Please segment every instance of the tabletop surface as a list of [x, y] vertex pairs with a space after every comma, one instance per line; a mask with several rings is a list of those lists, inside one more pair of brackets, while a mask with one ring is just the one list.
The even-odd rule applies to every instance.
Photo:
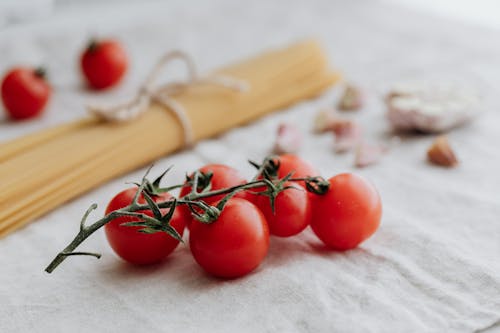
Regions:
[[[50, 276], [42, 271], [46, 264], [75, 235], [81, 215], [92, 202], [99, 203], [99, 215], [113, 194], [126, 187], [125, 182], [139, 180], [145, 170], [138, 170], [75, 199], [0, 242], [0, 332], [138, 332], [208, 331], [293, 332], [484, 332], [500, 319], [500, 175], [500, 124], [498, 89], [500, 85], [500, 32], [449, 21], [374, 1], [256, 2], [243, 9], [241, 3], [222, 0], [189, 4], [179, 1], [138, 3], [121, 7], [116, 4], [94, 11], [57, 14], [53, 21], [0, 31], [0, 72], [17, 63], [46, 63], [56, 92], [45, 116], [37, 121], [18, 123], [0, 122], [1, 141], [84, 116], [87, 101], [119, 98], [133, 92], [156, 59], [167, 50], [179, 47], [192, 55], [202, 71], [310, 36], [317, 38], [327, 50], [333, 67], [340, 69], [348, 80], [361, 85], [366, 93], [366, 107], [352, 117], [364, 126], [367, 137], [376, 142], [387, 142], [389, 134], [381, 95], [389, 83], [406, 78], [439, 77], [464, 79], [476, 86], [484, 97], [484, 112], [476, 122], [448, 134], [462, 164], [452, 170], [427, 165], [424, 154], [433, 136], [406, 137], [392, 149], [379, 164], [360, 170], [353, 168], [353, 155], [334, 155], [331, 135], [316, 136], [310, 133], [314, 115], [319, 108], [334, 105], [339, 93], [338, 86], [316, 100], [304, 102], [181, 152], [158, 160], [152, 172], [157, 174], [170, 165], [175, 166], [168, 180], [177, 183], [187, 172], [209, 162], [226, 163], [241, 169], [248, 177], [253, 173], [246, 159], [261, 159], [269, 153], [278, 123], [295, 122], [306, 138], [299, 154], [318, 166], [325, 178], [344, 171], [354, 171], [371, 180], [378, 187], [385, 207], [379, 232], [355, 250], [342, 253], [325, 250], [309, 229], [294, 238], [272, 239], [269, 255], [257, 271], [241, 279], [225, 281], [207, 276], [191, 258], [188, 245], [180, 246], [164, 264], [139, 268], [130, 266], [115, 258], [101, 231], [80, 248], [103, 253], [101, 260], [71, 257]], [[125, 84], [115, 91], [97, 95], [83, 89], [76, 65], [77, 54], [91, 35], [116, 36], [126, 44], [134, 65]]]

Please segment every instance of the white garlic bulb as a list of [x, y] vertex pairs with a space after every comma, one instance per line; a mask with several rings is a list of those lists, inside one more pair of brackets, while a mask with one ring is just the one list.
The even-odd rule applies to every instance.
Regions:
[[395, 130], [416, 130], [429, 133], [434, 133], [443, 132], [462, 125], [470, 121], [480, 113], [480, 99], [477, 93], [472, 89], [454, 82], [444, 82], [416, 81], [414, 82], [405, 82], [394, 85], [387, 95], [386, 102], [388, 109], [388, 118], [391, 125]]

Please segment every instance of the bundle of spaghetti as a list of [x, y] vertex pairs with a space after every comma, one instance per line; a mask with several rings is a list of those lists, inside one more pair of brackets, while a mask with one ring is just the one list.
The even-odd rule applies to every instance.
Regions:
[[[142, 116], [125, 123], [110, 123], [94, 118], [88, 118], [29, 135], [0, 145], [0, 238], [71, 199], [113, 178], [140, 167], [183, 147], [183, 128], [174, 114], [161, 105], [153, 103]], [[324, 53], [315, 41], [305, 41], [280, 50], [275, 50], [214, 72], [244, 81], [251, 87], [247, 92], [236, 92], [213, 85], [192, 85], [175, 97], [175, 101], [182, 106], [192, 126], [195, 141], [216, 135], [236, 126], [244, 124], [274, 110], [285, 107], [305, 99], [315, 97], [339, 79], [339, 74], [329, 69]]]

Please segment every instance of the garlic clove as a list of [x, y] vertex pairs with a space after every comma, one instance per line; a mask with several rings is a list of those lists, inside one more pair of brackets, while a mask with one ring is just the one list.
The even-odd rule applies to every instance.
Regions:
[[354, 111], [360, 109], [363, 105], [364, 100], [362, 91], [358, 87], [348, 84], [347, 84], [343, 93], [337, 105], [337, 108], [342, 111]]
[[336, 121], [338, 120], [338, 116], [336, 115], [336, 111], [332, 109], [321, 109], [316, 115], [314, 119], [314, 125], [313, 129], [314, 133], [323, 133], [332, 130], [335, 125]]
[[446, 167], [453, 167], [459, 164], [455, 154], [450, 145], [446, 136], [439, 136], [434, 140], [432, 144], [429, 148], [427, 152], [427, 158], [430, 163], [441, 166]]
[[279, 125], [277, 132], [276, 140], [274, 145], [273, 152], [277, 154], [291, 153], [295, 153], [299, 150], [302, 143], [302, 135], [299, 129], [295, 125], [283, 123]]
[[356, 147], [355, 162], [355, 166], [359, 168], [365, 167], [371, 165], [378, 163], [385, 153], [387, 153], [388, 149], [387, 147], [381, 144], [371, 144], [361, 143]]
[[361, 141], [362, 134], [361, 127], [356, 123], [350, 120], [338, 120], [335, 124], [332, 129], [335, 136], [334, 149], [336, 153], [343, 153], [351, 150], [355, 148], [357, 144]]

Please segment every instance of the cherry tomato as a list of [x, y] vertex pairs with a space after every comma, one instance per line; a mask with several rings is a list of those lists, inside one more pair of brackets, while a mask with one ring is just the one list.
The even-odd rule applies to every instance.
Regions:
[[301, 186], [295, 183], [288, 182], [284, 185], [293, 187], [280, 192], [276, 198], [275, 203], [275, 210], [273, 214], [269, 198], [267, 196], [257, 195], [257, 205], [264, 215], [268, 224], [271, 234], [282, 237], [287, 237], [295, 235], [299, 233], [309, 225], [311, 218], [311, 210], [308, 192]]
[[[290, 173], [293, 172], [292, 178], [302, 178], [310, 176], [318, 176], [319, 174], [315, 167], [308, 162], [304, 160], [296, 155], [290, 154], [282, 154], [278, 158], [280, 165], [278, 171], [278, 175], [281, 179]], [[303, 181], [298, 183], [304, 186], [305, 184]]]
[[128, 65], [128, 59], [125, 51], [121, 44], [117, 41], [109, 39], [109, 40], [91, 41], [81, 56], [81, 69], [89, 85], [93, 88], [98, 90], [108, 88], [113, 86], [120, 82], [126, 72]]
[[[199, 169], [202, 173], [212, 172], [213, 174], [211, 181], [211, 191], [215, 190], [245, 184], [246, 180], [239, 172], [239, 171], [229, 166], [221, 164], [208, 164]], [[218, 196], [208, 197], [203, 199], [207, 204], [211, 204], [222, 199], [225, 195], [216, 195]], [[191, 191], [191, 186], [186, 186], [181, 189], [180, 194], [181, 198], [190, 193]], [[189, 208], [184, 205], [179, 208], [184, 213], [182, 214], [190, 215]], [[245, 192], [240, 192], [234, 197], [247, 198], [248, 194]]]
[[[202, 173], [212, 172], [213, 174], [211, 181], [211, 191], [218, 190], [224, 188], [240, 185], [246, 183], [246, 179], [241, 175], [239, 171], [229, 166], [221, 164], [209, 164], [204, 166], [199, 169]], [[210, 204], [214, 202], [222, 199], [225, 195], [216, 195], [218, 196], [207, 197], [204, 201]], [[191, 190], [191, 186], [181, 188], [180, 197], [187, 195]], [[245, 193], [240, 193], [236, 195], [241, 197]]]
[[[310, 176], [318, 176], [319, 172], [308, 162], [302, 159], [296, 155], [290, 154], [282, 154], [277, 157], [279, 164], [278, 172], [277, 177], [282, 178], [293, 172], [292, 178], [304, 178]], [[245, 200], [246, 199], [259, 206], [258, 202], [262, 196], [253, 194], [254, 193], [264, 191], [267, 187], [260, 187], [258, 188], [253, 188], [250, 192], [246, 192]], [[295, 182], [305, 188], [305, 181], [298, 181], [300, 182]], [[263, 177], [259, 175], [258, 179], [262, 179]]]
[[311, 226], [316, 235], [328, 246], [338, 250], [346, 250], [354, 248], [373, 234], [379, 226], [382, 212], [382, 206], [380, 197], [374, 186], [359, 176], [353, 174], [345, 173], [333, 177], [329, 179], [330, 189], [325, 195], [313, 195], [312, 207], [313, 211], [312, 215]]
[[213, 275], [226, 278], [236, 278], [247, 274], [257, 268], [267, 254], [269, 246], [269, 231], [265, 218], [258, 208], [247, 200], [232, 197], [226, 204], [218, 220], [211, 224], [204, 224], [196, 220], [192, 221], [190, 233], [190, 245], [191, 251], [196, 261], [204, 270]]
[[[151, 264], [164, 260], [177, 246], [179, 241], [164, 232], [159, 232], [151, 234], [145, 234], [137, 231], [142, 227], [128, 226], [122, 226], [121, 224], [126, 222], [139, 221], [139, 218], [131, 217], [118, 217], [105, 225], [105, 232], [109, 243], [117, 255], [126, 261], [135, 264]], [[132, 201], [138, 188], [130, 188], [117, 194], [109, 203], [106, 210], [106, 214], [129, 205]], [[171, 221], [171, 226], [175, 228], [180, 235], [182, 235], [185, 227], [185, 218], [177, 208]], [[167, 193], [162, 193], [161, 195], [153, 197], [155, 202], [166, 201], [173, 197]], [[153, 217], [151, 210], [137, 211]], [[140, 203], [147, 203], [141, 194], [138, 201]], [[162, 209], [162, 214], [166, 213], [169, 209]]]
[[25, 119], [37, 116], [42, 112], [50, 97], [51, 93], [51, 87], [45, 79], [45, 72], [41, 69], [36, 69], [17, 67], [8, 72], [4, 78], [1, 85], [1, 91], [3, 103], [10, 117], [17, 120]]

